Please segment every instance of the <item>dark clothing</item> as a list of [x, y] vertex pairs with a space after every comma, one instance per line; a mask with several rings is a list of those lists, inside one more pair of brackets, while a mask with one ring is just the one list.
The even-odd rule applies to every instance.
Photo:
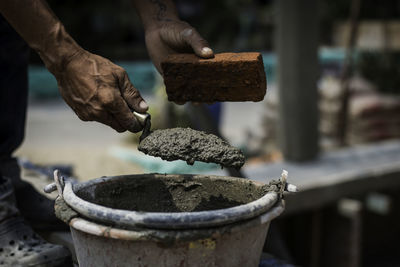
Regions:
[[24, 136], [25, 122], [27, 101], [28, 83], [27, 71], [29, 54], [29, 47], [12, 28], [0, 14], [0, 162], [4, 160], [9, 160], [13, 152], [19, 147], [23, 140]]

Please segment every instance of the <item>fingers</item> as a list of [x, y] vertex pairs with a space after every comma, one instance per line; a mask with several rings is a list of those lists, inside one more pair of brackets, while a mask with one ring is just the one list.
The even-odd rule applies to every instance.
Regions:
[[131, 83], [125, 70], [121, 68], [116, 71], [117, 86], [120, 88], [116, 88], [113, 86], [105, 86], [98, 90], [98, 95], [102, 108], [107, 114], [101, 113], [102, 117], [97, 121], [99, 121], [110, 126], [114, 129], [119, 132], [127, 130], [135, 133], [141, 131], [143, 127], [135, 117], [132, 112], [132, 110], [139, 112], [144, 113], [148, 110], [148, 106], [141, 96], [138, 90], [136, 90]]
[[105, 111], [103, 112], [102, 112], [95, 117], [97, 117], [96, 121], [109, 126], [119, 133], [121, 133], [127, 130], [127, 129], [120, 125], [117, 121], [112, 115]]
[[148, 105], [144, 99], [141, 96], [138, 90], [132, 85], [126, 72], [124, 70], [119, 76], [119, 85], [121, 94], [123, 99], [124, 99], [131, 109], [141, 113], [146, 113], [148, 109]]
[[78, 109], [80, 110], [74, 110], [78, 117], [83, 121], [96, 121], [109, 126], [118, 132], [123, 132], [127, 130], [127, 129], [121, 126], [115, 118], [104, 109], [92, 109], [94, 108], [87, 110]]
[[135, 133], [141, 131], [143, 127], [141, 125], [137, 120], [133, 114], [125, 101], [119, 93], [115, 88], [105, 88], [100, 91], [99, 97], [103, 107], [100, 116], [96, 116], [100, 119], [97, 121], [99, 121], [110, 126], [119, 132], [123, 131], [128, 130]]
[[194, 28], [187, 28], [182, 31], [181, 32], [182, 38], [193, 50], [196, 55], [203, 58], [213, 58], [214, 54], [212, 50], [209, 46], [207, 41], [203, 38], [201, 36]]
[[183, 52], [189, 48], [198, 56], [204, 58], [213, 58], [214, 54], [207, 41], [192, 27], [186, 22], [180, 21], [181, 22], [168, 23], [164, 24], [160, 32], [160, 36], [163, 41], [169, 46], [178, 52]]
[[117, 104], [112, 106], [108, 107], [108, 110], [116, 121], [126, 130], [130, 131], [135, 133], [141, 131], [143, 128], [139, 121], [137, 120], [133, 114], [124, 100], [120, 97], [117, 97], [115, 103]]

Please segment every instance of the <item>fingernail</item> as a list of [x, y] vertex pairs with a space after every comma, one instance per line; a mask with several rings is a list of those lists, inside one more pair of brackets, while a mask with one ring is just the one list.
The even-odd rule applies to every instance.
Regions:
[[139, 107], [142, 109], [147, 109], [148, 108], [148, 104], [143, 100], [139, 103]]
[[211, 55], [213, 53], [212, 49], [211, 49], [208, 47], [203, 47], [201, 51], [203, 55]]

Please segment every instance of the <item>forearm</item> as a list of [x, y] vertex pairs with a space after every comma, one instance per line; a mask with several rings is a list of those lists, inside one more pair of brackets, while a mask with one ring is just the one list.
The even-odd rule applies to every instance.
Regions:
[[133, 115], [131, 109], [144, 114], [149, 107], [131, 83], [125, 70], [102, 57], [90, 53], [81, 48], [72, 38], [44, 0], [0, 0], [0, 12], [33, 49], [37, 51], [48, 68], [54, 75], [57, 81], [60, 92], [67, 104], [73, 109], [80, 119], [87, 121], [96, 121], [108, 125], [120, 133], [126, 130], [137, 132], [143, 128]]
[[10, 24], [28, 44], [32, 48], [37, 51], [49, 70], [53, 72], [62, 71], [63, 67], [71, 57], [81, 49], [67, 32], [62, 24], [44, 0], [0, 0], [0, 11]]
[[155, 27], [159, 26], [162, 23], [170, 21], [175, 21], [179, 20], [176, 8], [174, 2], [171, 0], [132, 0], [135, 7], [142, 21], [145, 30], [150, 30]]

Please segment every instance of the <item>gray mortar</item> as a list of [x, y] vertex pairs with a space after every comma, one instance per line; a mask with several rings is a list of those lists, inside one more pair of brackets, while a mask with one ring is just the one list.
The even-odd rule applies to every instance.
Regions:
[[[226, 179], [213, 180], [207, 176], [195, 178], [191, 176], [179, 175], [181, 176], [158, 178], [160, 177], [147, 177], [144, 179], [125, 179], [121, 181], [113, 181], [97, 184], [75, 191], [76, 195], [89, 202], [110, 208], [146, 212], [190, 212], [212, 210], [224, 209], [248, 203], [256, 200], [260, 198], [270, 191], [280, 192], [283, 185], [281, 181], [277, 180], [273, 180], [269, 184], [261, 185], [252, 183], [250, 180], [244, 179], [237, 181]], [[57, 217], [67, 223], [72, 219], [80, 215], [69, 207], [62, 198], [56, 198], [55, 211]]]
[[57, 198], [55, 201], [55, 205], [54, 205], [56, 217], [68, 224], [73, 218], [78, 217], [78, 213], [68, 206], [67, 204], [62, 198], [58, 197]]
[[173, 129], [155, 130], [141, 140], [138, 149], [142, 152], [149, 155], [161, 158], [168, 161], [179, 160], [184, 160], [190, 165], [197, 161], [216, 163], [224, 167], [232, 167], [239, 169], [244, 165], [245, 158], [241, 150], [232, 146], [228, 143], [215, 135], [206, 133], [201, 131], [197, 131], [190, 128], [171, 128]]
[[76, 194], [83, 199], [89, 202], [115, 209], [149, 212], [188, 212], [223, 209], [233, 207], [255, 201], [271, 191], [279, 192], [283, 183], [279, 181], [272, 181], [268, 184], [264, 185], [257, 185], [246, 179], [235, 181], [224, 179], [213, 180], [206, 176], [194, 179], [190, 176], [183, 176], [168, 177], [161, 178], [127, 179], [100, 184], [96, 184], [95, 188], [87, 188], [78, 190]]

